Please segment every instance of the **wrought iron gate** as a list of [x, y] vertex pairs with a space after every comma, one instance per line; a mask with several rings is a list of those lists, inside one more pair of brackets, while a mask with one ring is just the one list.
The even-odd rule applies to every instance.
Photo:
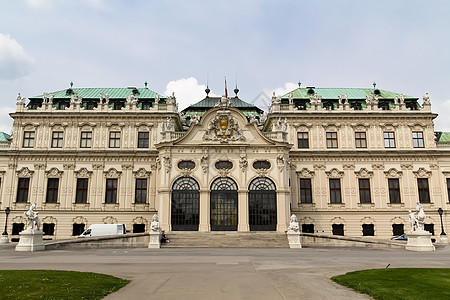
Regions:
[[210, 221], [211, 231], [236, 231], [238, 224], [238, 203], [237, 184], [230, 178], [218, 178], [211, 184], [210, 205]]
[[172, 231], [198, 231], [199, 223], [199, 204], [200, 200], [199, 187], [198, 183], [192, 178], [186, 177], [181, 177], [173, 184], [171, 207], [171, 219]]
[[269, 178], [261, 177], [252, 181], [249, 188], [249, 227], [250, 231], [275, 231], [277, 224], [277, 212], [276, 189], [275, 185]]

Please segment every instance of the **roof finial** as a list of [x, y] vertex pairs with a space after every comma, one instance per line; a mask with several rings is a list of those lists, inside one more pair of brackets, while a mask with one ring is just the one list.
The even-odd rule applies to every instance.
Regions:
[[376, 87], [376, 82], [374, 80], [373, 84], [374, 90]]
[[73, 82], [71, 80], [70, 85], [71, 89], [73, 86]]
[[144, 82], [145, 88], [147, 88], [148, 82], [146, 81]]
[[209, 97], [210, 90], [208, 86], [208, 83], [207, 86], [205, 90], [206, 94], [207, 94], [206, 97]]
[[299, 89], [301, 86], [301, 82], [299, 80], [298, 83]]
[[237, 72], [236, 75], [236, 86], [234, 90], [234, 92], [236, 96], [237, 99], [238, 95], [239, 90], [237, 84]]

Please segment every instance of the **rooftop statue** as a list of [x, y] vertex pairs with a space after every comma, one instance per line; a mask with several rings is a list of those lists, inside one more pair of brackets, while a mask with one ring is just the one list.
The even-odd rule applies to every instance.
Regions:
[[20, 93], [18, 93], [17, 100], [17, 104], [25, 104], [26, 98], [20, 95]]
[[431, 101], [429, 96], [428, 93], [428, 91], [425, 95], [424, 97], [423, 95], [423, 105], [431, 105]]

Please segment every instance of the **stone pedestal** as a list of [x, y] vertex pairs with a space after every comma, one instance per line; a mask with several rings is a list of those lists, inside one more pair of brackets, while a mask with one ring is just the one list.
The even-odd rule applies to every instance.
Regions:
[[36, 230], [30, 229], [32, 230], [25, 230], [21, 232], [19, 232], [20, 238], [19, 242], [16, 247], [16, 251], [32, 251], [30, 252], [45, 250], [44, 242], [42, 241], [42, 237], [44, 234], [44, 232], [40, 230]]
[[440, 235], [440, 242], [444, 244], [448, 244], [449, 243], [447, 235]]
[[150, 231], [149, 236], [150, 234], [150, 239], [149, 243], [148, 248], [159, 248], [161, 247], [161, 243], [162, 233], [161, 231]]
[[415, 251], [435, 251], [435, 248], [431, 240], [431, 233], [427, 231], [423, 230], [420, 230], [408, 233], [408, 241], [406, 246], [406, 250]]
[[0, 242], [0, 244], [5, 244], [9, 243], [9, 236], [7, 235], [1, 235]]
[[25, 230], [19, 233], [20, 237], [19, 243], [18, 244], [15, 249], [17, 251], [32, 251], [30, 252], [45, 250], [45, 247], [43, 243], [43, 231], [39, 230], [35, 230], [31, 229], [32, 230]]
[[302, 248], [300, 237], [300, 232], [298, 231], [293, 231], [289, 230], [287, 233], [287, 235], [290, 249], [291, 248]]

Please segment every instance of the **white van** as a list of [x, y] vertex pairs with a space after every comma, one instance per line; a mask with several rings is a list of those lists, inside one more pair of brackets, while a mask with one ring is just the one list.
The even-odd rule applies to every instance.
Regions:
[[92, 237], [99, 236], [116, 235], [125, 234], [126, 232], [125, 225], [123, 224], [91, 224], [88, 229], [83, 232], [79, 237]]

